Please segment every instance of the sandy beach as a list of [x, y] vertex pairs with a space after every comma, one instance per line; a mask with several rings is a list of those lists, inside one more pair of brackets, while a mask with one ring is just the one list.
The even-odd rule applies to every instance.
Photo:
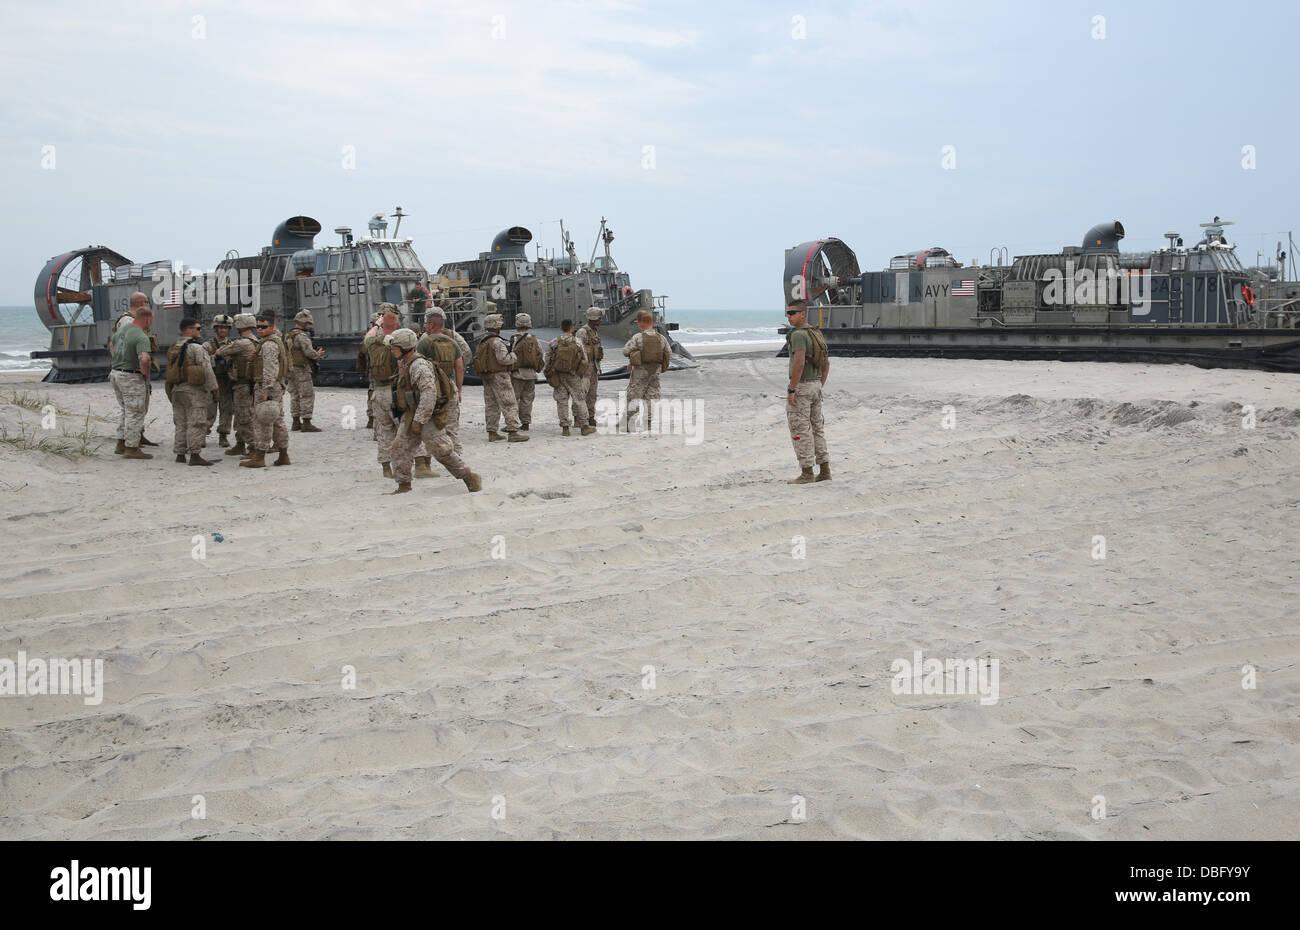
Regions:
[[[163, 444], [149, 463], [112, 455], [115, 404], [109, 385], [44, 385], [30, 372], [0, 379], [0, 427], [77, 445], [87, 424], [98, 454], [71, 458], [0, 442], [0, 655], [103, 659], [102, 703], [77, 694], [0, 696], [0, 835], [7, 839], [367, 838], [518, 839], [1294, 839], [1300, 819], [1300, 375], [1173, 366], [952, 360], [834, 359], [825, 405], [834, 480], [801, 487], [783, 416], [785, 361], [750, 352], [663, 376], [664, 395], [700, 405], [699, 435], [560, 437], [549, 392], [539, 388], [531, 442], [487, 445], [480, 389], [465, 389], [466, 461], [485, 478], [478, 495], [443, 474], [392, 498], [367, 430], [343, 428], [346, 405], [364, 406], [364, 390], [319, 389], [315, 435], [291, 434], [292, 467], [249, 471], [228, 458], [206, 470], [172, 462], [170, 408], [157, 384], [147, 434]], [[998, 663], [997, 695], [901, 692], [894, 672], [916, 656]], [[46, 400], [59, 409], [56, 429], [41, 432], [41, 409]]]

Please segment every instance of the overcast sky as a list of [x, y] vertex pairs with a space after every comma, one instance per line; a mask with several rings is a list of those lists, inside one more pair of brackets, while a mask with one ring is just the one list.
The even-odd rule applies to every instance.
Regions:
[[602, 214], [616, 232], [614, 255], [635, 285], [670, 295], [671, 308], [780, 308], [783, 251], [807, 239], [837, 235], [855, 249], [864, 268], [883, 268], [894, 253], [941, 244], [966, 262], [1006, 245], [1012, 254], [1057, 250], [1097, 222], [1120, 219], [1129, 250], [1160, 246], [1166, 229], [1192, 237], [1215, 213], [1238, 223], [1230, 232], [1248, 264], [1297, 221], [1297, 15], [1295, 3], [1113, 2], [781, 3], [245, 2], [181, 2], [5, 4], [0, 60], [1, 165], [0, 304], [30, 305], [35, 277], [49, 256], [86, 244], [105, 244], [139, 262], [166, 258], [209, 269], [231, 248], [248, 255], [264, 246], [279, 220], [301, 212], [319, 219], [331, 244], [338, 224], [364, 231], [368, 216], [400, 205], [411, 217], [402, 224], [426, 266], [478, 256], [498, 229], [519, 223], [557, 252], [561, 217], [587, 258]]

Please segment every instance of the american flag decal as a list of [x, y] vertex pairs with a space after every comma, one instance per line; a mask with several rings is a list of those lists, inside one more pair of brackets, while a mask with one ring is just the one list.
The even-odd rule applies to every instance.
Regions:
[[950, 292], [952, 297], [963, 296], [974, 296], [975, 290], [975, 281], [972, 279], [963, 279], [959, 281], [954, 281]]

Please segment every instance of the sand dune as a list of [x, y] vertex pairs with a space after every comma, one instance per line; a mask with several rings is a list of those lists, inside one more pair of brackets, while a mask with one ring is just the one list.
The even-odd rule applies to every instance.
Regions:
[[[466, 459], [486, 480], [478, 495], [448, 477], [416, 482], [416, 494], [387, 498], [368, 432], [340, 429], [342, 405], [364, 403], [363, 391], [320, 390], [315, 435], [292, 434], [290, 468], [185, 468], [170, 460], [170, 409], [158, 392], [149, 435], [166, 442], [152, 463], [123, 462], [105, 441], [97, 457], [73, 461], [0, 443], [0, 660], [17, 654], [104, 659], [104, 701], [89, 707], [80, 695], [0, 696], [0, 834], [7, 838], [1125, 838], [1294, 838], [1300, 789], [1300, 474], [1300, 376], [1171, 366], [939, 360], [835, 360], [827, 403], [834, 481], [795, 489], [783, 483], [797, 471], [784, 426], [784, 360], [706, 357], [697, 369], [664, 375], [665, 395], [702, 401], [705, 431], [695, 446], [678, 436], [560, 438], [548, 392], [540, 390], [531, 443], [487, 446], [480, 390], [466, 389]], [[895, 694], [891, 664], [918, 651], [932, 657], [999, 660], [999, 700], [984, 706], [974, 694]], [[71, 414], [114, 412], [108, 385], [60, 386], [6, 378], [0, 391], [44, 395]], [[0, 426], [39, 428], [39, 412], [0, 404]], [[1243, 665], [1257, 669], [1257, 687], [1243, 689]], [[204, 820], [190, 816], [196, 794], [207, 804]]]

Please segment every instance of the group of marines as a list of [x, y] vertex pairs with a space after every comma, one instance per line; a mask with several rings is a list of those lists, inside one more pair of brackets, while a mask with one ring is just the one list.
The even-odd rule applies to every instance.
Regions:
[[[430, 462], [436, 460], [472, 492], [480, 490], [483, 480], [466, 465], [459, 431], [465, 371], [471, 360], [482, 381], [488, 441], [527, 442], [539, 372], [552, 388], [562, 436], [595, 434], [595, 413], [603, 350], [599, 334], [603, 311], [589, 307], [586, 324], [575, 331], [571, 320], [562, 321], [560, 336], [545, 346], [533, 335], [529, 314], [516, 314], [514, 336], [508, 343], [501, 335], [504, 319], [489, 302], [484, 334], [474, 354], [465, 339], [446, 323], [445, 312], [437, 306], [423, 306], [423, 336], [400, 326], [397, 305], [384, 303], [363, 340], [359, 361], [369, 374], [368, 428], [373, 429], [383, 475], [397, 482], [396, 494], [410, 491], [412, 478], [435, 478]], [[272, 312], [215, 316], [212, 339], [200, 342], [200, 321], [182, 318], [179, 339], [168, 349], [165, 384], [175, 423], [173, 451], [179, 464], [212, 466], [201, 454], [214, 424], [226, 456], [241, 456], [240, 467], [265, 468], [268, 454], [277, 453], [272, 466], [289, 465], [289, 431], [321, 432], [313, 423], [315, 365], [326, 351], [313, 345], [311, 311], [297, 312], [294, 329], [281, 334]], [[142, 432], [152, 390], [150, 378], [158, 345], [150, 330], [154, 316], [144, 293], [136, 293], [115, 325], [110, 343], [112, 366], [110, 377], [120, 409], [115, 452], [131, 459], [150, 459], [141, 446], [155, 445]], [[624, 346], [630, 371], [626, 427], [631, 430], [633, 403], [650, 430], [654, 402], [660, 398], [659, 373], [667, 368], [672, 347], [654, 328], [651, 313], [638, 313], [638, 330]], [[283, 400], [286, 389], [291, 397], [291, 427], [285, 427]]]

